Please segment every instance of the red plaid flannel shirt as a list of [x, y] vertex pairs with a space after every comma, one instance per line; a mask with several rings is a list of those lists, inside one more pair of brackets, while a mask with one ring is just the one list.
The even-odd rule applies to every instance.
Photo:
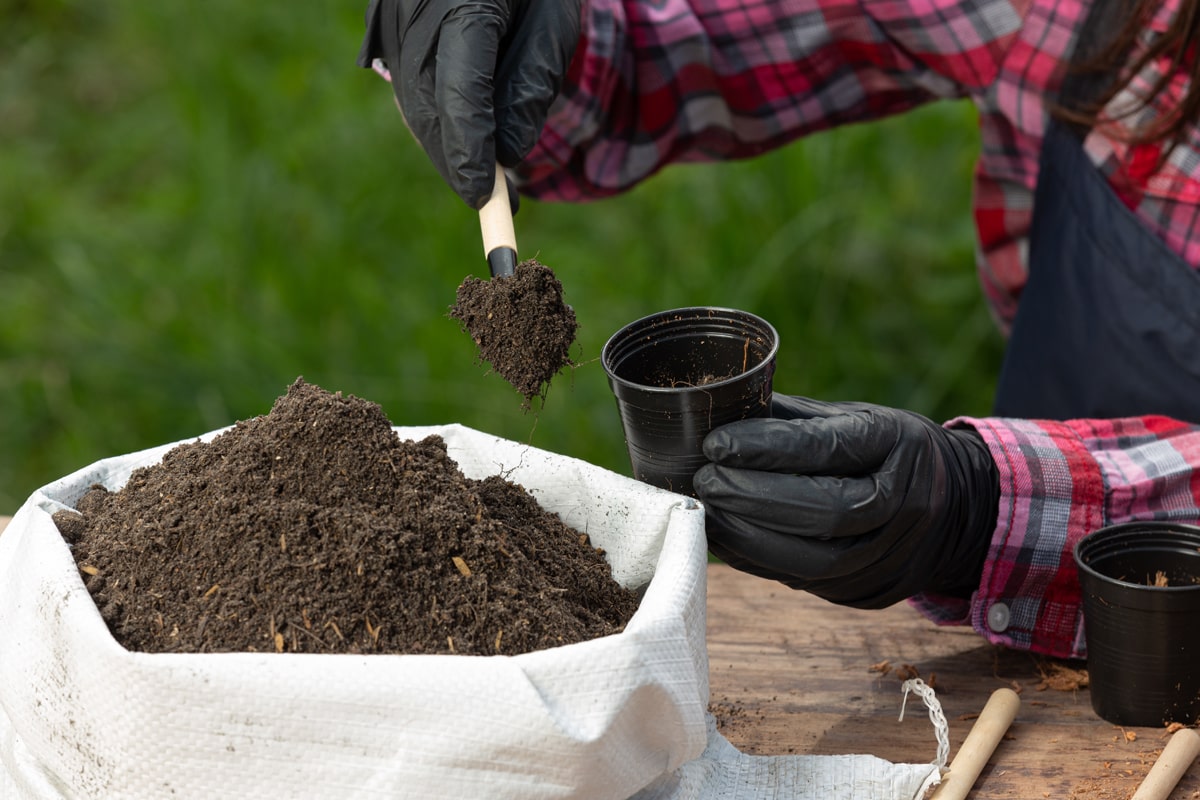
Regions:
[[[1059, 83], [1091, 0], [586, 0], [583, 36], [564, 89], [534, 151], [516, 172], [523, 191], [546, 200], [578, 201], [621, 193], [668, 164], [748, 157], [833, 126], [891, 115], [936, 99], [970, 99], [979, 108], [982, 146], [975, 176], [974, 213], [978, 234], [978, 274], [999, 325], [1007, 330], [1025, 281], [1027, 240], [1042, 137], [1049, 118], [1042, 101]], [[998, 419], [957, 420], [981, 431], [999, 465], [1002, 491], [998, 523], [979, 590], [969, 602], [925, 596], [913, 601], [938, 623], [969, 623], [992, 641], [1057, 656], [1084, 655], [1078, 581], [1070, 550], [1081, 535], [1104, 525], [1135, 519], [1200, 520], [1200, 429], [1153, 417], [1140, 419], [1059, 423]], [[1192, 265], [1200, 260], [1200, 136], [1194, 128], [1161, 169], [1155, 147], [1130, 148], [1115, 138], [1113, 128], [1097, 128], [1084, 146], [1120, 196], [1149, 229]], [[1176, 10], [1176, 0], [1168, 0], [1144, 33], [1143, 45], [1162, 31]], [[1133, 88], [1151, 86], [1164, 65], [1159, 62], [1135, 79]], [[1180, 77], [1162, 99], [1168, 103], [1184, 88]]]

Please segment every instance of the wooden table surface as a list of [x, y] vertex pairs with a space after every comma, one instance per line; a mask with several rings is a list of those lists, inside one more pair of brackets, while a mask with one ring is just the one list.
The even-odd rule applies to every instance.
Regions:
[[[1073, 800], [1126, 800], [1136, 790], [1170, 735], [1164, 728], [1121, 728], [1102, 720], [1092, 711], [1082, 662], [1051, 660], [991, 645], [969, 628], [935, 626], [905, 603], [877, 611], [851, 610], [720, 565], [709, 565], [707, 613], [712, 708], [726, 737], [744, 752], [766, 754], [797, 753], [822, 754], [868, 753], [895, 762], [927, 763], [936, 756], [936, 734], [920, 699], [910, 694], [903, 722], [898, 721], [904, 677], [916, 675], [934, 686], [950, 729], [951, 759], [993, 691], [1006, 686], [1018, 691], [1021, 702], [1017, 717], [968, 797]], [[1200, 798], [1200, 763], [1193, 763], [1169, 797]]]
[[[949, 725], [952, 759], [992, 691], [1004, 687], [1017, 690], [1022, 702], [1017, 718], [968, 797], [1073, 800], [1127, 800], [1142, 781], [1170, 734], [1162, 728], [1122, 728], [1103, 721], [1092, 712], [1081, 663], [1051, 660], [990, 645], [968, 628], [937, 628], [904, 603], [877, 612], [846, 609], [715, 563], [708, 570], [708, 639], [712, 710], [725, 737], [743, 752], [755, 754], [871, 754], [894, 762], [927, 763], [934, 759], [938, 742], [922, 700], [910, 694], [903, 721], [899, 721], [904, 677], [919, 676], [934, 687]], [[1193, 763], [1169, 797], [1173, 800], [1200, 800], [1200, 763]], [[0, 531], [9, 520], [0, 516]]]

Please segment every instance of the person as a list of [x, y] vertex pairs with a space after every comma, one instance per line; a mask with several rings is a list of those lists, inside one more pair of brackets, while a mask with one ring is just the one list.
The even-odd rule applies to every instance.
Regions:
[[1057, 657], [1086, 657], [1074, 545], [1086, 532], [1129, 520], [1200, 521], [1200, 127], [1199, 0], [791, 0], [371, 0], [358, 64], [388, 76], [405, 121], [449, 186], [476, 209], [490, 193], [497, 159], [523, 193], [542, 200], [581, 201], [623, 193], [669, 164], [754, 156], [830, 127], [897, 114], [935, 100], [969, 98], [978, 107], [982, 144], [973, 186], [980, 283], [998, 325], [1008, 339], [992, 417], [961, 417], [939, 424], [904, 409], [776, 395], [770, 417], [723, 425], [704, 441], [709, 462], [695, 475], [713, 553], [736, 567], [849, 606], [880, 607], [908, 599], [938, 624], [970, 624], [991, 642]]

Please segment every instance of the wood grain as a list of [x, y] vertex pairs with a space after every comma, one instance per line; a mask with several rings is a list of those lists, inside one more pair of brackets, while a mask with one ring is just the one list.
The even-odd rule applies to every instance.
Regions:
[[[805, 753], [830, 754], [869, 753], [894, 762], [927, 763], [936, 757], [935, 731], [919, 699], [910, 695], [903, 722], [898, 721], [904, 676], [916, 674], [934, 686], [950, 727], [951, 759], [994, 690], [1006, 687], [1018, 692], [1022, 701], [1016, 719], [967, 797], [1075, 800], [1127, 800], [1145, 776], [1170, 737], [1164, 728], [1118, 728], [1093, 713], [1087, 689], [1056, 689], [1046, 686], [1045, 675], [1084, 668], [1083, 663], [1051, 660], [991, 645], [967, 627], [937, 627], [905, 603], [874, 612], [845, 608], [715, 563], [708, 571], [708, 643], [712, 708], [724, 735], [743, 752], [761, 754]], [[1200, 798], [1200, 764], [1193, 765], [1181, 779], [1172, 798]]]

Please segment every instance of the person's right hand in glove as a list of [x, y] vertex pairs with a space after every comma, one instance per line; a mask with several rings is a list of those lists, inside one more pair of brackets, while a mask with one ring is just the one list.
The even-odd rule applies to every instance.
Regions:
[[470, 206], [479, 210], [492, 192], [496, 160], [508, 168], [517, 165], [534, 147], [574, 54], [580, 32], [581, 0], [372, 0], [366, 13], [367, 30], [358, 60], [359, 66], [370, 67], [374, 59], [381, 59], [389, 70], [393, 89], [405, 121], [445, 181]]
[[741, 420], [714, 429], [702, 444], [710, 462], [696, 473], [693, 487], [706, 509], [709, 547], [712, 553], [735, 568], [809, 591], [835, 603], [864, 608], [880, 608], [925, 591], [966, 598], [976, 588], [998, 515], [999, 489], [996, 465], [979, 435], [972, 428], [948, 429], [912, 412], [863, 403], [826, 403], [805, 398], [775, 395], [771, 418]]

